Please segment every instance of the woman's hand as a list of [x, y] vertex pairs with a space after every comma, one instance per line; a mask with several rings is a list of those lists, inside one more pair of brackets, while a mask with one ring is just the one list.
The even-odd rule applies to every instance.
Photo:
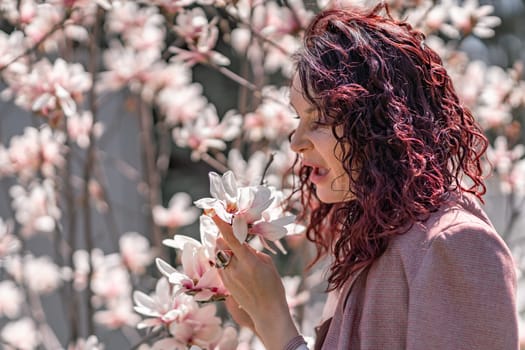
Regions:
[[255, 326], [252, 319], [248, 314], [235, 300], [232, 296], [226, 297], [225, 304], [227, 309], [234, 321], [239, 325], [243, 327], [246, 327], [250, 329], [255, 333]]
[[[283, 284], [271, 257], [266, 254], [257, 251], [245, 243], [240, 243], [234, 235], [231, 226], [216, 216], [213, 219], [221, 231], [223, 239], [219, 238], [217, 242], [218, 249], [230, 249], [233, 254], [229, 264], [224, 268], [219, 270], [219, 274], [225, 286], [231, 294], [232, 301], [227, 301], [227, 306], [235, 321], [238, 316], [241, 325], [249, 325], [251, 320], [253, 328], [268, 349], [283, 349], [289, 340], [298, 334], [290, 314], [285, 295]], [[246, 313], [233, 312], [234, 303]]]

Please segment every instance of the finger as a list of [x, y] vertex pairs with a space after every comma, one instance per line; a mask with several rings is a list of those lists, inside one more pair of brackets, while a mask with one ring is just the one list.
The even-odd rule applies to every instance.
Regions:
[[235, 300], [233, 296], [229, 295], [231, 296], [226, 297], [224, 301], [225, 304], [227, 308], [232, 310], [239, 309], [239, 305], [236, 300]]
[[224, 221], [217, 215], [212, 217], [212, 218], [219, 229], [226, 243], [233, 252], [238, 256], [243, 257], [246, 252], [246, 247], [238, 241], [238, 239], [234, 236], [232, 226]]
[[218, 237], [216, 240], [216, 251], [219, 250], [230, 250], [230, 248], [226, 241], [221, 237]]

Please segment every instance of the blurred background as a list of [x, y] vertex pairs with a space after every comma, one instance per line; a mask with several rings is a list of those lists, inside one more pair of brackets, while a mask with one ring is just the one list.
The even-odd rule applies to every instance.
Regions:
[[[302, 33], [314, 13], [326, 7], [363, 6], [363, 2], [346, 0], [337, 1], [159, 0], [144, 1], [76, 0], [0, 0], [0, 248], [0, 347], [7, 349], [148, 349], [161, 341], [172, 341], [169, 346], [184, 349], [192, 346], [167, 328], [154, 332], [136, 328], [147, 315], [138, 311], [134, 291], [153, 294], [161, 275], [153, 262], [158, 256], [174, 266], [181, 265], [178, 252], [161, 243], [177, 234], [200, 238], [199, 212], [191, 202], [209, 195], [208, 171], [233, 170], [240, 185], [257, 185], [263, 176], [266, 184], [289, 194], [293, 177], [289, 171], [294, 159], [286, 139], [296, 123], [288, 106], [288, 82], [293, 66], [289, 56], [299, 47]], [[440, 54], [463, 102], [471, 108], [491, 141], [486, 161], [489, 185], [484, 207], [514, 255], [519, 278], [519, 313], [525, 321], [522, 271], [525, 267], [525, 134], [523, 127], [525, 120], [525, 3], [520, 0], [482, 1], [417, 1], [389, 0], [392, 16], [405, 19], [426, 34], [426, 43]], [[305, 273], [303, 268], [312, 256], [312, 248], [299, 234], [282, 240], [289, 254], [275, 256], [288, 285], [289, 300], [304, 334], [312, 337], [323, 296], [319, 269]], [[234, 330], [219, 304], [217, 314], [221, 319], [220, 337], [202, 342], [212, 349], [261, 349], [256, 337], [245, 330]]]

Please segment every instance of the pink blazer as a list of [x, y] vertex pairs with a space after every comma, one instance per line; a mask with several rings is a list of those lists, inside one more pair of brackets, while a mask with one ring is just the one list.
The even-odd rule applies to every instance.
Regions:
[[409, 232], [393, 239], [384, 254], [366, 270], [361, 271], [343, 289], [333, 318], [320, 327], [316, 347], [325, 350], [405, 349], [414, 350], [451, 349], [480, 350], [518, 350], [518, 326], [515, 296], [516, 288], [516, 278], [515, 267], [509, 250], [477, 203], [469, 197], [464, 196], [450, 201], [424, 223], [415, 225]]

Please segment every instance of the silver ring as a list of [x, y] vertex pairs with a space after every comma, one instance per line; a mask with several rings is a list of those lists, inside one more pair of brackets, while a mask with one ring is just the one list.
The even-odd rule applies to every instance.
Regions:
[[231, 261], [233, 254], [231, 250], [219, 250], [216, 252], [215, 261], [215, 267], [221, 269], [223, 269], [229, 265]]

